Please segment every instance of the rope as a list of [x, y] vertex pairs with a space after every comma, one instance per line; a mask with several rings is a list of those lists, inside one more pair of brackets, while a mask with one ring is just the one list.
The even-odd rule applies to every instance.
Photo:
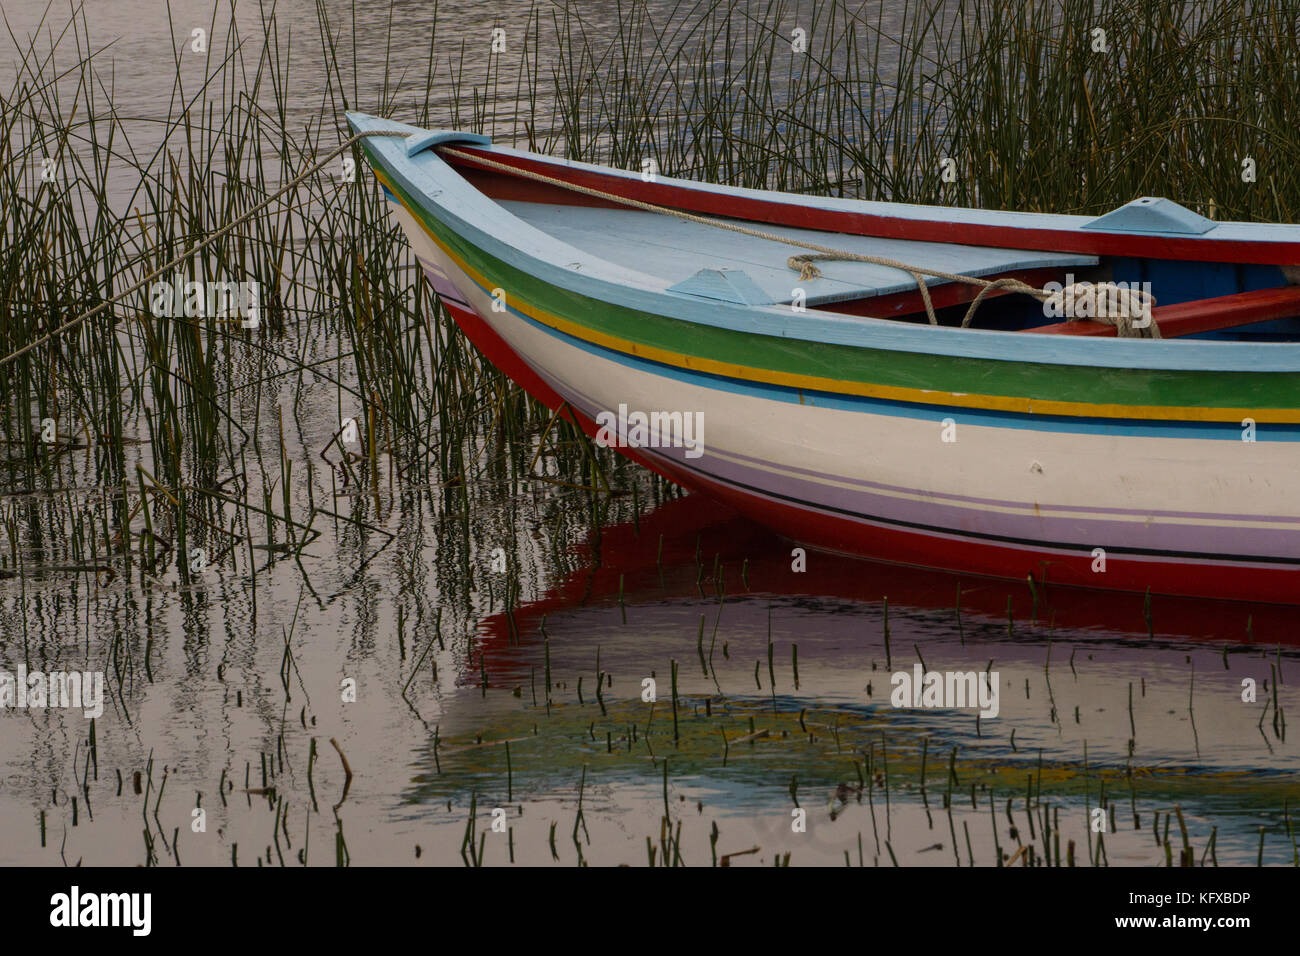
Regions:
[[[1158, 339], [1162, 337], [1150, 311], [1156, 299], [1149, 293], [1138, 289], [1121, 288], [1112, 283], [1102, 283], [1095, 286], [1087, 283], [1077, 283], [1061, 290], [1046, 300], [1046, 304], [1063, 311], [1067, 301], [1088, 297], [1092, 299], [1094, 315], [1086, 316], [1077, 314], [1077, 310], [1071, 309], [1067, 322], [1090, 320], [1117, 327], [1117, 337], [1142, 337]], [[1133, 322], [1137, 317], [1145, 320], [1140, 324]]]
[[[889, 258], [856, 253], [789, 237], [622, 196], [506, 164], [448, 147], [441, 147], [440, 152], [500, 171], [645, 211], [652, 212], [757, 238], [811, 250], [815, 253], [792, 256], [787, 261], [787, 266], [798, 271], [800, 280], [812, 280], [822, 276], [813, 261], [856, 261], [893, 268], [908, 273], [917, 284], [931, 325], [939, 325], [925, 276], [979, 287], [980, 291], [970, 305], [961, 323], [962, 328], [969, 327], [976, 310], [990, 292], [1000, 289], [1029, 295], [1045, 303], [1058, 294], [1010, 277], [988, 280], [973, 276], [920, 267]], [[1141, 335], [1144, 328], [1112, 321], [1119, 335]], [[1122, 295], [1126, 291], [1109, 283], [1101, 283], [1092, 288]], [[1159, 338], [1159, 333], [1152, 319], [1149, 328], [1152, 337]], [[1103, 322], [1112, 317], [1099, 315], [1092, 317]]]
[[0, 368], [21, 356], [50, 341], [142, 288], [229, 233], [235, 228], [260, 213], [322, 168], [331, 160], [361, 140], [371, 136], [410, 136], [410, 130], [375, 130], [356, 134], [292, 180], [275, 193], [226, 225], [204, 240], [186, 250], [143, 278], [123, 292], [103, 302], [28, 344], [0, 359]]

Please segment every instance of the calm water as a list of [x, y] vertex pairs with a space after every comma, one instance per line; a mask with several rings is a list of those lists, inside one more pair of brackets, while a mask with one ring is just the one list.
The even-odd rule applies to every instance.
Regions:
[[[8, 672], [76, 668], [119, 674], [94, 728], [76, 712], [14, 708], [1, 715], [0, 860], [6, 863], [283, 865], [504, 863], [657, 862], [767, 864], [789, 852], [792, 863], [988, 865], [1027, 846], [1088, 864], [1090, 811], [1104, 801], [1117, 829], [1104, 837], [1110, 863], [1163, 864], [1166, 815], [1179, 808], [1198, 862], [1211, 844], [1218, 863], [1254, 863], [1264, 827], [1264, 862], [1290, 865], [1294, 852], [1284, 808], [1297, 802], [1297, 752], [1284, 730], [1294, 682], [1295, 613], [1284, 610], [1154, 599], [1147, 615], [1142, 598], [1028, 589], [812, 554], [795, 572], [790, 545], [696, 498], [671, 496], [629, 465], [611, 478], [621, 495], [602, 504], [598, 531], [590, 525], [586, 495], [549, 485], [484, 490], [471, 514], [449, 513], [437, 488], [407, 486], [385, 472], [379, 493], [355, 498], [323, 470], [294, 469], [291, 494], [361, 515], [366, 527], [317, 519], [322, 535], [295, 557], [273, 549], [257, 554], [256, 574], [213, 572], [182, 588], [176, 576], [104, 580], [48, 543], [25, 579], [0, 579], [0, 663]], [[173, 44], [212, 19], [207, 2], [172, 3], [170, 26], [154, 2], [90, 2], [91, 45], [111, 42], [115, 105], [142, 123], [166, 113]], [[247, 422], [271, 442], [282, 419], [290, 458], [313, 460], [338, 427], [334, 392], [325, 383], [265, 382]], [[890, 673], [924, 668], [997, 674], [999, 714], [978, 721], [973, 711], [892, 708]], [[347, 6], [327, 3], [357, 64], [359, 105], [375, 101], [390, 17], [383, 5], [361, 5], [353, 33]], [[314, 4], [280, 3], [281, 36], [303, 37], [291, 104], [313, 117], [321, 95]], [[439, 5], [439, 58], [494, 25], [480, 2]], [[429, 7], [402, 3], [392, 61], [425, 62]], [[36, 5], [1, 5], [18, 37], [36, 28]], [[614, 32], [612, 7], [583, 5], [591, 29]], [[492, 3], [496, 21], [517, 24], [529, 3]], [[449, 110], [453, 92], [440, 73], [433, 96]], [[6, 494], [10, 516], [42, 504]], [[516, 104], [504, 103], [499, 133], [509, 131]], [[1243, 702], [1243, 679], [1256, 681], [1257, 698]], [[309, 342], [309, 354], [330, 354], [331, 342]], [[257, 9], [241, 4], [252, 38]], [[205, 830], [196, 833], [194, 808], [206, 810]], [[422, 76], [412, 75], [410, 96], [423, 96]]]

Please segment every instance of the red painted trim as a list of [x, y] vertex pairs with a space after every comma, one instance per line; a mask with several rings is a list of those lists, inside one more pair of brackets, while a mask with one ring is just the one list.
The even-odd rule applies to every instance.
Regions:
[[[1107, 557], [1105, 574], [1092, 572], [1092, 554], [1064, 555], [1047, 550], [931, 535], [892, 527], [877, 526], [768, 499], [727, 486], [630, 448], [619, 448], [627, 457], [690, 490], [703, 494], [764, 525], [788, 539], [817, 549], [894, 563], [1024, 582], [1031, 573], [1036, 581], [1054, 585], [1158, 594], [1288, 604], [1300, 603], [1300, 570], [1252, 566], [1135, 559], [1118, 554]], [[551, 409], [558, 408], [563, 401], [476, 312], [444, 301], [444, 306], [472, 342], [492, 364]], [[589, 436], [596, 436], [597, 424], [573, 410], [574, 417]]]
[[617, 209], [627, 209], [623, 205], [532, 180], [510, 176], [495, 170], [473, 167], [463, 162], [457, 157], [447, 157], [459, 173], [469, 184], [493, 200], [517, 201], [557, 205]]
[[[570, 167], [559, 160], [532, 154], [526, 158], [497, 153], [485, 148], [454, 144], [456, 150], [500, 163], [629, 198], [694, 212], [753, 221], [875, 237], [1111, 256], [1285, 265], [1300, 265], [1300, 242], [1273, 242], [1158, 236], [1137, 236], [1118, 233], [955, 223], [940, 220], [920, 221], [891, 216], [815, 208], [748, 197], [739, 197], [656, 181], [652, 183]], [[461, 170], [474, 161], [443, 155], [448, 162]], [[590, 204], [591, 198], [580, 203], [569, 197], [565, 204]]]
[[[1260, 290], [1152, 308], [1152, 316], [1163, 338], [1171, 338], [1300, 315], [1300, 285], [1290, 285]], [[1039, 333], [1114, 337], [1117, 333], [1115, 327], [1088, 320], [1080, 320], [1031, 328], [1024, 331]]]

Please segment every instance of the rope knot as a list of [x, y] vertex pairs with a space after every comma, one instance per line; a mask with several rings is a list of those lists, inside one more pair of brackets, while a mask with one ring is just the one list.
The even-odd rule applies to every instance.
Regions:
[[1149, 292], [1110, 282], [1094, 283], [1082, 282], [1067, 286], [1044, 299], [1045, 306], [1056, 315], [1064, 314], [1067, 322], [1091, 320], [1116, 327], [1118, 337], [1129, 337], [1158, 339], [1162, 337], [1151, 313], [1156, 300]]
[[814, 256], [806, 255], [797, 255], [789, 258], [786, 263], [789, 268], [799, 270], [799, 281], [808, 281], [821, 278], [823, 274], [819, 268], [813, 264]]

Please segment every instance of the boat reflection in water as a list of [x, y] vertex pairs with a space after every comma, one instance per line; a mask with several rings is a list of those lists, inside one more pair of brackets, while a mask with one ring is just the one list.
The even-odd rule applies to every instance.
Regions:
[[[1089, 863], [1088, 811], [1105, 795], [1108, 814], [1120, 807], [1104, 851], [1110, 863], [1164, 863], [1165, 846], [1151, 838], [1151, 820], [1179, 806], [1198, 860], [1214, 834], [1213, 860], [1254, 862], [1261, 826], [1270, 834], [1265, 861], [1290, 862], [1286, 807], [1300, 799], [1295, 754], [1285, 735], [1285, 683], [1279, 720], [1270, 699], [1279, 669], [1290, 670], [1294, 609], [1013, 584], [808, 552], [801, 557], [788, 542], [700, 497], [687, 495], [577, 545], [573, 570], [537, 599], [481, 620], [476, 643], [464, 663], [455, 705], [445, 707], [436, 762], [429, 747], [411, 799], [434, 804], [502, 788], [501, 740], [511, 740], [510, 790], [516, 802], [536, 803], [541, 813], [572, 812], [578, 786], [588, 787], [583, 817], [613, 828], [631, 843], [603, 850], [613, 862], [657, 830], [664, 808], [664, 759], [668, 758], [673, 817], [698, 830], [717, 822], [733, 850], [750, 840], [766, 854], [791, 851], [798, 862], [857, 860], [857, 839], [863, 835], [866, 862], [952, 863], [947, 811], [952, 809], [961, 865], [969, 864], [963, 822], [977, 863], [995, 862], [989, 801], [995, 801], [1003, 860], [1017, 849], [1004, 806], [1013, 797], [1016, 834], [1028, 833], [1027, 814], [1058, 813], [1066, 847], [1074, 840], [1080, 866]], [[893, 706], [893, 675], [973, 673], [997, 683], [997, 718], [982, 718], [973, 706]], [[791, 832], [792, 795], [807, 812], [808, 832]], [[644, 699], [647, 678], [655, 681], [656, 703]], [[700, 830], [694, 860], [709, 847]], [[882, 809], [889, 785], [888, 828]]]

